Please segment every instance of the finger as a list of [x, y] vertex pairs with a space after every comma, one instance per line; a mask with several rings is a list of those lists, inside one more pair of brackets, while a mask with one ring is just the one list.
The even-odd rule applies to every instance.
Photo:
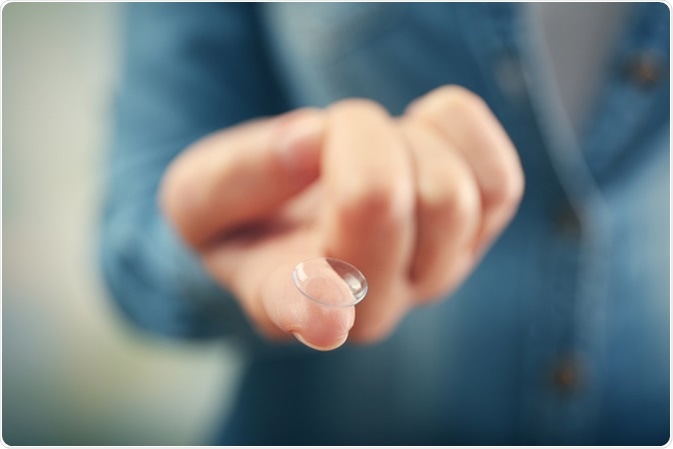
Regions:
[[482, 99], [464, 88], [456, 86], [438, 88], [412, 104], [408, 110], [409, 114], [427, 122], [453, 143], [473, 170], [480, 188], [484, 215], [483, 224], [475, 246], [477, 252], [483, 249], [498, 234], [513, 215], [517, 208], [524, 190], [524, 179], [517, 152], [503, 128]]
[[407, 119], [401, 119], [400, 126], [413, 156], [416, 173], [416, 206], [417, 226], [415, 251], [410, 275], [417, 297], [425, 300], [439, 297], [458, 284], [473, 264], [472, 245], [479, 229], [481, 218], [481, 203], [478, 185], [470, 167], [448, 142], [426, 126]]
[[[355, 320], [355, 307], [330, 307], [318, 304], [304, 296], [294, 285], [292, 273], [297, 263], [315, 257], [319, 244], [318, 236], [302, 234], [297, 234], [296, 239], [302, 239], [302, 245], [312, 248], [300, 254], [292, 250], [298, 243], [287, 239], [271, 245], [261, 246], [250, 245], [240, 239], [229, 242], [205, 253], [206, 265], [210, 272], [222, 282], [230, 286], [232, 292], [238, 298], [251, 322], [265, 336], [272, 339], [285, 339], [293, 335], [304, 344], [317, 350], [331, 350], [343, 345]], [[330, 295], [350, 294], [343, 286], [332, 284], [322, 293]]]
[[[301, 342], [312, 348], [320, 350], [332, 350], [342, 345], [347, 339], [355, 320], [355, 310], [354, 306], [346, 307], [332, 307], [319, 304], [309, 299], [298, 291], [292, 280], [292, 272], [296, 264], [296, 260], [289, 263], [279, 265], [271, 274], [263, 286], [261, 293], [262, 304], [271, 320], [278, 328], [293, 335]], [[323, 289], [323, 295], [352, 295], [344, 283], [332, 283]]]
[[369, 295], [358, 307], [358, 319], [351, 333], [352, 340], [369, 341], [381, 339], [390, 332], [407, 308], [408, 294], [404, 289], [404, 282], [413, 245], [413, 213], [414, 201], [412, 172], [408, 152], [386, 111], [374, 103], [364, 100], [347, 100], [334, 105], [328, 110], [329, 128], [325, 140], [321, 175], [325, 190], [324, 243], [327, 255], [345, 260], [360, 269], [369, 282]]
[[285, 200], [291, 197], [315, 180], [319, 173], [320, 148], [324, 126], [323, 112], [316, 110], [300, 110], [278, 119], [267, 119], [249, 123], [211, 135], [198, 142], [186, 151], [171, 165], [163, 181], [160, 198], [163, 209], [174, 224], [186, 242], [197, 248], [202, 247], [216, 236], [271, 213]]

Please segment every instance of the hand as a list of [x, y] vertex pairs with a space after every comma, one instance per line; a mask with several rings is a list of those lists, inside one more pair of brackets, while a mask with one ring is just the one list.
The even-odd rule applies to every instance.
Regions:
[[[343, 100], [323, 110], [303, 109], [279, 117], [254, 121], [207, 136], [187, 149], [170, 165], [162, 184], [160, 199], [164, 212], [187, 244], [197, 251], [210, 274], [235, 294], [254, 326], [268, 338], [283, 339], [292, 334], [307, 345], [320, 350], [334, 349], [347, 341], [372, 342], [385, 338], [410, 308], [445, 296], [460, 284], [513, 216], [523, 192], [523, 177], [517, 154], [507, 135], [483, 101], [465, 88], [442, 87], [415, 101], [401, 118], [392, 118], [376, 103], [366, 100]], [[359, 267], [369, 282], [369, 294], [356, 308], [327, 308], [307, 300], [294, 286], [291, 274], [296, 263], [318, 256], [336, 257]]]

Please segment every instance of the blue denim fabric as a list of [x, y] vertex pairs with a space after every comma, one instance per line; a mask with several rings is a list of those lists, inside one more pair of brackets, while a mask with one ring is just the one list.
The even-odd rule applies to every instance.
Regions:
[[[564, 116], [534, 44], [523, 31], [521, 3], [400, 3], [128, 4], [124, 71], [115, 106], [114, 140], [107, 170], [108, 190], [102, 226], [101, 255], [105, 278], [121, 310], [137, 324], [156, 333], [183, 338], [230, 337], [245, 352], [248, 363], [234, 409], [216, 442], [225, 444], [663, 444], [669, 439], [669, 46], [670, 14], [664, 3], [636, 3], [604, 75], [603, 88], [592, 101], [592, 117], [575, 136]], [[162, 173], [175, 155], [204, 134], [255, 117], [275, 114], [301, 106], [324, 106], [343, 97], [373, 98], [397, 115], [413, 99], [443, 84], [461, 84], [482, 96], [503, 124], [518, 149], [528, 184], [517, 216], [466, 283], [446, 301], [411, 312], [388, 341], [372, 346], [346, 346], [328, 354], [259, 340], [229, 293], [214, 284], [157, 211], [156, 190]]]

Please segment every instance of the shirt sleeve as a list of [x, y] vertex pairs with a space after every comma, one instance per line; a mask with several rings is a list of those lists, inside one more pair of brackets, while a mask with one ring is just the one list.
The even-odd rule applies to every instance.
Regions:
[[254, 4], [232, 3], [132, 3], [125, 5], [124, 37], [121, 78], [114, 102], [111, 148], [105, 166], [105, 188], [99, 251], [104, 280], [120, 310], [135, 323], [152, 332], [180, 338], [206, 338], [251, 331], [235, 300], [209, 277], [194, 254], [184, 245], [160, 212], [157, 203], [157, 189], [164, 170], [176, 155], [194, 141], [211, 132], [253, 117], [276, 114], [287, 108], [264, 47], [263, 35]]

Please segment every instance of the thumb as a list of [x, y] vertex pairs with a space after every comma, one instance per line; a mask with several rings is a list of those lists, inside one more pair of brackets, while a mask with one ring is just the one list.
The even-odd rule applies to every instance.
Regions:
[[209, 135], [192, 145], [170, 165], [162, 182], [159, 201], [163, 210], [186, 242], [196, 248], [204, 246], [215, 237], [267, 215], [285, 201], [313, 182], [319, 174], [320, 150], [325, 123], [322, 111], [315, 109], [301, 109], [279, 117], [250, 122]]

